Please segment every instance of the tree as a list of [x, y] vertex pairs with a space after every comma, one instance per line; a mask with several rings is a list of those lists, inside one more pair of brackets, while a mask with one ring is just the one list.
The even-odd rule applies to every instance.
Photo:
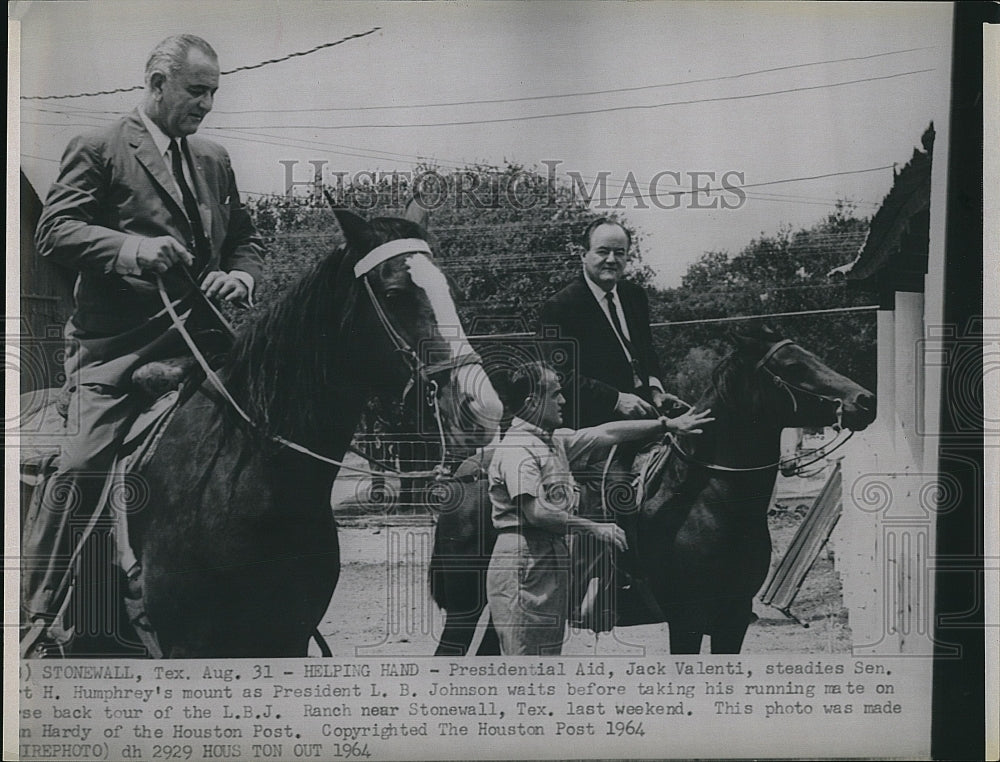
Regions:
[[[842, 201], [826, 219], [809, 228], [793, 232], [787, 225], [771, 235], [762, 234], [734, 256], [718, 251], [707, 252], [688, 269], [679, 288], [659, 291], [652, 300], [653, 321], [673, 322], [869, 305], [871, 297], [848, 290], [845, 282], [832, 280], [827, 274], [834, 268], [853, 260], [865, 240], [869, 220], [855, 217], [853, 205]], [[767, 318], [767, 323], [780, 333], [803, 344], [836, 369], [870, 389], [875, 391], [875, 312], [867, 311]], [[653, 334], [665, 368], [665, 384], [691, 393], [707, 384], [711, 358], [721, 358], [728, 349], [728, 334], [747, 324], [743, 321], [663, 327]]]
[[[578, 237], [591, 221], [603, 215], [591, 210], [568, 182], [560, 182], [535, 169], [509, 162], [500, 167], [475, 165], [449, 171], [430, 165], [419, 166], [413, 173], [390, 175], [368, 173], [353, 181], [324, 188], [337, 203], [367, 216], [400, 216], [414, 193], [430, 212], [432, 244], [438, 263], [456, 285], [460, 316], [471, 333], [533, 331], [541, 303], [580, 271]], [[342, 242], [327, 201], [315, 196], [268, 197], [252, 201], [249, 206], [270, 253], [257, 301], [265, 305], [298, 274]], [[628, 277], [636, 282], [647, 284], [652, 274], [641, 259], [641, 234], [633, 232], [634, 254]]]

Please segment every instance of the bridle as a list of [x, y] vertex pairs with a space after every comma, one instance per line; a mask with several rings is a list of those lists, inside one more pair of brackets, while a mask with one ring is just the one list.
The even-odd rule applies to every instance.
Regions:
[[[798, 475], [807, 467], [823, 459], [844, 445], [855, 433], [848, 429], [846, 437], [840, 438], [839, 433], [844, 431], [842, 423], [843, 415], [843, 399], [818, 393], [787, 381], [769, 367], [768, 362], [782, 349], [796, 343], [790, 339], [784, 339], [773, 344], [756, 364], [753, 373], [762, 372], [768, 375], [775, 386], [787, 393], [791, 401], [793, 414], [798, 411], [799, 403], [796, 393], [804, 394], [818, 400], [836, 405], [836, 423], [834, 428], [838, 431], [838, 437], [832, 442], [808, 453], [788, 459], [782, 459], [766, 465], [746, 467], [733, 467], [700, 461], [685, 451], [675, 436], [670, 434], [669, 443], [684, 461], [712, 470], [724, 472], [751, 472], [768, 470], [778, 467], [787, 475]], [[816, 455], [812, 459], [802, 463], [796, 461]], [[786, 470], [788, 464], [794, 464], [790, 471]]]
[[[468, 365], [481, 363], [481, 358], [476, 352], [470, 351], [444, 361], [429, 363], [422, 359], [392, 322], [379, 301], [371, 284], [370, 273], [377, 265], [401, 255], [413, 253], [431, 255], [429, 244], [421, 239], [397, 239], [375, 247], [354, 266], [355, 277], [363, 282], [373, 308], [396, 353], [401, 356], [410, 373], [402, 395], [404, 401], [419, 378], [425, 383], [428, 403], [433, 412], [440, 446], [440, 461], [431, 469], [405, 472], [377, 460], [350, 444], [347, 448], [382, 470], [378, 471], [357, 467], [326, 456], [279, 435], [269, 435], [272, 441], [321, 462], [354, 472], [379, 477], [387, 473], [412, 479], [429, 478], [440, 480], [451, 476], [446, 458], [448, 453], [443, 418], [438, 398], [440, 386], [435, 376]], [[166, 290], [161, 275], [156, 275], [158, 290], [167, 313], [214, 389], [245, 422], [255, 429], [259, 427], [232, 396], [222, 381], [211, 367], [187, 330]], [[193, 288], [232, 337], [235, 333], [223, 315], [202, 292], [188, 269], [179, 264]]]
[[[440, 385], [436, 376], [467, 365], [481, 364], [481, 357], [473, 350], [446, 360], [430, 363], [423, 360], [418, 352], [411, 347], [399, 330], [395, 327], [376, 296], [367, 273], [362, 276], [365, 288], [378, 319], [394, 348], [410, 371], [400, 399], [405, 400], [416, 385], [418, 379], [425, 384], [426, 402], [433, 412], [440, 449], [440, 461], [428, 475], [439, 477], [448, 475], [447, 458], [447, 445], [439, 398]], [[412, 478], [417, 478], [425, 472], [403, 472], [391, 468], [393, 472]], [[354, 449], [365, 458], [369, 457]]]

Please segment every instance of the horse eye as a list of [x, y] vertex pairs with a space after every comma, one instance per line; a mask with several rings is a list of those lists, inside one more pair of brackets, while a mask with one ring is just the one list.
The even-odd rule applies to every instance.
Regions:
[[392, 300], [397, 298], [403, 295], [403, 289], [399, 288], [392, 288], [386, 290], [383, 295], [386, 300]]

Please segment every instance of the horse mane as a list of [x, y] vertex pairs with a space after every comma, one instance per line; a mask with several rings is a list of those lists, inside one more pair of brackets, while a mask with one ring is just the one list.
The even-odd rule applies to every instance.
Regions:
[[[370, 221], [374, 241], [365, 250], [355, 251], [350, 245], [339, 248], [309, 269], [283, 294], [240, 331], [230, 352], [223, 372], [228, 388], [254, 423], [256, 433], [262, 437], [281, 436], [316, 442], [329, 438], [346, 398], [355, 397], [372, 383], [359, 383], [359, 354], [352, 341], [355, 323], [362, 308], [360, 281], [354, 276], [353, 264], [370, 249], [386, 241], [406, 237], [427, 238], [422, 229], [413, 222], [392, 218], [377, 218]], [[354, 422], [343, 422], [353, 430]]]
[[352, 313], [357, 291], [350, 279], [341, 276], [347, 249], [342, 247], [315, 264], [282, 295], [253, 319], [240, 331], [229, 354], [223, 372], [229, 390], [242, 405], [254, 423], [257, 433], [263, 436], [300, 434], [311, 428], [310, 421], [329, 420], [322, 409], [333, 402], [328, 396], [317, 392], [330, 386], [331, 370], [338, 367], [343, 325]]
[[737, 420], [756, 419], [760, 408], [764, 401], [762, 392], [758, 384], [754, 383], [753, 377], [757, 360], [747, 357], [745, 353], [735, 348], [721, 360], [712, 372], [711, 385], [702, 399], [710, 399], [713, 411], [724, 412]]
[[[716, 436], [720, 435], [719, 427], [725, 420], [731, 428], [757, 425], [761, 419], [766, 393], [753, 378], [759, 357], [751, 356], [738, 345], [719, 361], [711, 373], [711, 381], [695, 407], [700, 410], [710, 408], [716, 420], [702, 435], [680, 435], [679, 439], [685, 452], [694, 458], [704, 457], [703, 453], [712, 450]], [[703, 469], [692, 469], [685, 459], [674, 454], [650, 474], [647, 495], [658, 495], [657, 507], [685, 498], [685, 494], [700, 487], [707, 474]], [[647, 503], [642, 512], [645, 517], [651, 518], [656, 514]]]

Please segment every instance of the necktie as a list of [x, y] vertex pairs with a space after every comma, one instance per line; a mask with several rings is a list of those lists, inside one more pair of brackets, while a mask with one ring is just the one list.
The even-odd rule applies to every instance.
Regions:
[[182, 194], [185, 211], [193, 233], [195, 254], [199, 262], [199, 266], [203, 267], [209, 258], [209, 246], [204, 230], [198, 205], [194, 195], [185, 178], [183, 169], [182, 148], [176, 139], [171, 139], [169, 150], [171, 154], [173, 174]]
[[636, 387], [641, 386], [642, 382], [638, 370], [638, 365], [633, 347], [631, 343], [624, 333], [618, 314], [613, 292], [609, 291], [606, 295], [609, 310], [609, 314], [615, 331], [618, 337], [625, 349], [630, 363], [633, 374], [633, 380]]

